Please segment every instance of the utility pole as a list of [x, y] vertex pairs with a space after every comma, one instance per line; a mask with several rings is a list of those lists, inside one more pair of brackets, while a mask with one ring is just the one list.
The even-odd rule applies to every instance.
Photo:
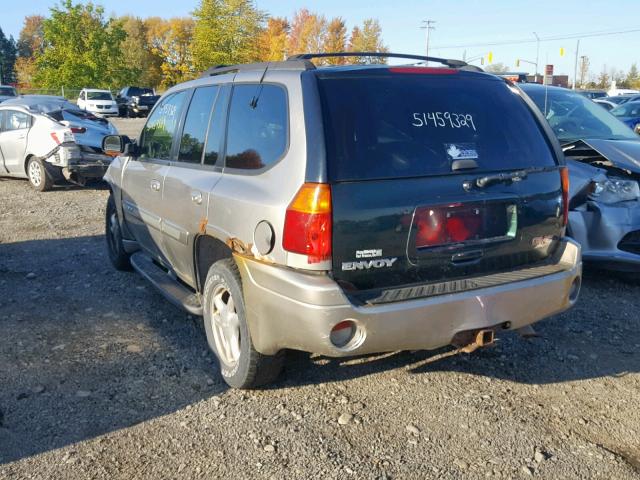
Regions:
[[536, 83], [537, 81], [538, 71], [539, 57], [540, 39], [536, 32], [532, 32], [535, 37], [537, 42], [536, 53], [536, 59], [535, 64], [536, 68], [535, 77]]
[[[426, 32], [426, 55], [428, 58], [429, 54], [429, 50], [430, 32], [431, 30], [435, 30], [435, 26], [433, 26], [436, 22], [437, 21], [427, 19], [422, 21], [422, 25], [420, 28], [425, 30]], [[428, 65], [428, 61], [427, 61], [425, 65]]]
[[573, 81], [573, 85], [572, 89], [574, 90], [576, 89], [577, 77], [578, 57], [579, 53], [580, 39], [578, 39], [577, 42], [575, 54], [574, 73]]

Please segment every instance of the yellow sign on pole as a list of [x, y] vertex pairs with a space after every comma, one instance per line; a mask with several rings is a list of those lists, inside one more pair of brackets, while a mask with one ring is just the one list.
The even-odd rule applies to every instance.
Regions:
[[491, 64], [493, 61], [493, 53], [491, 52], [489, 52], [487, 56], [488, 63]]
[[562, 46], [560, 49], [560, 55], [562, 58], [565, 54], [565, 50]]

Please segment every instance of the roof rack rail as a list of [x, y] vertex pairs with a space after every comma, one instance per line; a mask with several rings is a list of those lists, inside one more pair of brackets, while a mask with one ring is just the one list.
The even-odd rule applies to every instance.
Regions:
[[262, 62], [245, 64], [229, 65], [216, 65], [209, 68], [201, 74], [201, 78], [230, 73], [244, 71], [263, 70], [267, 68], [270, 70], [311, 70], [316, 68], [314, 64], [307, 60], [293, 59], [289, 61]]
[[288, 57], [286, 61], [301, 60], [310, 60], [315, 58], [336, 57], [368, 57], [391, 58], [400, 58], [424, 61], [429, 61], [442, 64], [452, 68], [460, 68], [468, 65], [466, 62], [459, 60], [408, 54], [391, 53], [381, 52], [328, 52], [326, 53], [310, 53], [298, 54]]

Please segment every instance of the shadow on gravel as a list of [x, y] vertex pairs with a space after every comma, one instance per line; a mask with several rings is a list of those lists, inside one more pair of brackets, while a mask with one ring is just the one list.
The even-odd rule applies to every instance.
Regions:
[[[109, 188], [107, 183], [101, 179], [92, 179], [87, 181], [86, 185], [83, 186], [72, 183], [66, 183], [60, 182], [56, 183], [51, 191], [39, 193], [42, 195], [53, 193], [60, 190], [69, 191], [83, 190], [87, 189], [94, 190], [106, 190]], [[36, 193], [30, 185], [27, 179], [11, 177], [0, 177], [0, 182], [19, 182], [24, 184], [27, 191], [34, 194]]]
[[224, 391], [226, 387], [219, 376], [215, 361], [209, 352], [199, 322], [166, 302], [136, 274], [116, 272], [108, 261], [102, 236], [0, 244], [0, 464], [64, 446], [171, 413]]
[[434, 372], [456, 372], [496, 378], [526, 384], [545, 384], [604, 377], [615, 377], [640, 372], [640, 302], [638, 298], [640, 286], [622, 281], [613, 274], [604, 275], [596, 271], [587, 271], [580, 300], [572, 310], [539, 323], [535, 327], [539, 337], [525, 340], [512, 331], [499, 333], [496, 345], [468, 354], [461, 354], [440, 359], [440, 355], [452, 349], [444, 348], [436, 351], [400, 352], [347, 359], [335, 359], [296, 352], [290, 356], [285, 384], [291, 386], [322, 382], [337, 382], [392, 369], [404, 369], [413, 374], [428, 374]]

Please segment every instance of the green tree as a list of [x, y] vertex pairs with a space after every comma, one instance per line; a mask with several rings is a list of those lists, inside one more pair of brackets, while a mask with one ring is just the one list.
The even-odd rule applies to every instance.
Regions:
[[[382, 40], [382, 29], [377, 19], [365, 19], [361, 28], [357, 26], [353, 28], [349, 42], [348, 50], [354, 52], [377, 52], [384, 53], [388, 52], [388, 48], [384, 44]], [[354, 63], [387, 63], [386, 58], [375, 57], [367, 58], [357, 57]]]
[[75, 4], [70, 0], [63, 0], [60, 6], [51, 8], [51, 17], [43, 21], [43, 27], [45, 50], [35, 58], [37, 71], [33, 83], [46, 88], [58, 88], [62, 86], [77, 89], [85, 87], [113, 88], [129, 83], [136, 73], [125, 64], [121, 47], [127, 35], [118, 19], [105, 20], [103, 8], [89, 4]]
[[8, 83], [15, 81], [14, 65], [15, 66], [17, 54], [16, 42], [11, 35], [8, 39], [0, 27], [0, 83]]
[[606, 65], [604, 65], [602, 70], [600, 74], [598, 76], [596, 81], [596, 85], [598, 88], [605, 89], [609, 88], [610, 84], [610, 77], [607, 71]]
[[640, 88], [640, 74], [636, 63], [633, 63], [631, 66], [629, 71], [626, 76], [626, 82], [630, 88], [636, 89]]
[[133, 83], [153, 87], [159, 87], [162, 81], [162, 58], [153, 52], [149, 39], [147, 22], [139, 17], [125, 16], [120, 18], [123, 28], [126, 33], [126, 37], [122, 44], [122, 49], [124, 62], [133, 72]]
[[193, 13], [195, 24], [194, 34], [191, 49], [194, 71], [202, 71], [214, 65], [242, 63], [254, 61], [260, 57], [258, 49], [258, 40], [266, 19], [266, 14], [256, 8], [252, 0], [201, 0], [199, 6]]

